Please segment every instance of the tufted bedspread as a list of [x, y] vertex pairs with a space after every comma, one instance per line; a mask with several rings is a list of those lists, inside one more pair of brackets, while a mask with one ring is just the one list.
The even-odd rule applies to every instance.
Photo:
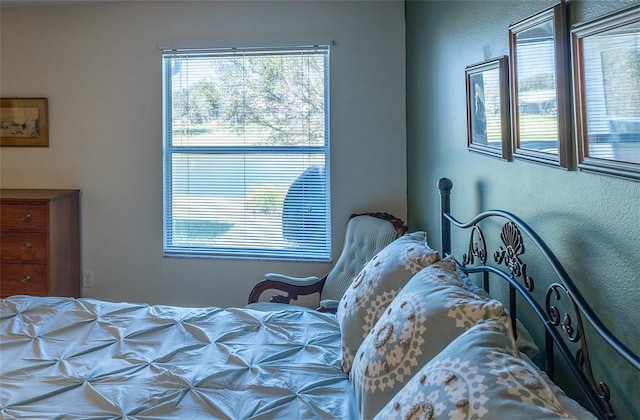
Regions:
[[349, 419], [358, 417], [353, 388], [341, 368], [339, 327], [334, 316], [310, 311], [262, 312], [244, 309], [190, 308], [107, 302], [90, 299], [48, 298], [15, 296], [0, 300], [0, 418], [119, 419], [196, 419], [200, 418], [235, 419], [317, 419], [330, 418]]

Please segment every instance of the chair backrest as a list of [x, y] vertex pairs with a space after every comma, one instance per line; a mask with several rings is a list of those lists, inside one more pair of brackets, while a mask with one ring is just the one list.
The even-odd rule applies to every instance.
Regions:
[[320, 300], [340, 300], [356, 276], [370, 259], [385, 247], [407, 231], [402, 221], [384, 213], [377, 214], [352, 215], [348, 223], [342, 252], [338, 260], [332, 269], [327, 275], [326, 280], [320, 296]]

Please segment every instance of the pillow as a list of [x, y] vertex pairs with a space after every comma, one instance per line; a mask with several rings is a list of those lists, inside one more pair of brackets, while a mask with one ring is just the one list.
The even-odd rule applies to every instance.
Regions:
[[542, 370], [530, 359], [526, 353], [521, 351], [520, 357], [533, 369], [537, 372], [539, 376], [543, 379], [560, 402], [571, 414], [574, 418], [581, 419], [595, 419], [595, 416], [579, 403], [571, 398], [557, 385], [552, 381], [546, 373]]
[[[539, 349], [530, 333], [518, 319], [516, 319], [516, 343], [518, 350], [524, 353], [530, 358], [533, 359], [539, 354]], [[462, 280], [466, 285], [469, 290], [483, 297], [489, 298], [491, 296], [483, 288], [478, 286], [469, 278], [467, 274], [458, 269], [459, 274]], [[447, 257], [443, 261], [448, 259], [452, 257]]]
[[536, 357], [539, 353], [539, 349], [530, 333], [522, 323], [516, 318], [516, 344], [519, 351], [525, 354], [532, 359]]
[[374, 326], [380, 315], [413, 275], [425, 267], [439, 260], [439, 255], [426, 244], [427, 237], [425, 232], [419, 231], [407, 234], [397, 239], [383, 249], [370, 260], [356, 277], [341, 299], [336, 313], [342, 335], [342, 351], [343, 357], [342, 364], [345, 374], [350, 371], [354, 355], [363, 340]]
[[388, 404], [375, 416], [376, 420], [396, 419], [423, 416], [427, 418], [466, 418], [511, 419], [517, 418], [542, 420], [546, 419], [575, 418], [561, 403], [535, 369], [518, 356], [508, 317], [503, 317], [482, 321], [457, 338], [430, 362], [426, 364]]
[[441, 261], [425, 268], [412, 278], [392, 302], [360, 346], [353, 362], [350, 377], [353, 383], [361, 417], [371, 419], [397, 393], [422, 366], [433, 358], [453, 340], [475, 324], [479, 320], [501, 316], [505, 316], [504, 307], [499, 301], [481, 297], [465, 289], [458, 274], [455, 270], [455, 266]]

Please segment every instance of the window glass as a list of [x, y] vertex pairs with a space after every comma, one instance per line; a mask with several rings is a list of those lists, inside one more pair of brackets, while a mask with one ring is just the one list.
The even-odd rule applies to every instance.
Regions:
[[164, 138], [164, 255], [269, 258], [325, 261], [330, 259], [330, 230], [328, 104], [328, 47], [313, 46], [287, 49], [232, 49], [164, 51], [163, 58]]

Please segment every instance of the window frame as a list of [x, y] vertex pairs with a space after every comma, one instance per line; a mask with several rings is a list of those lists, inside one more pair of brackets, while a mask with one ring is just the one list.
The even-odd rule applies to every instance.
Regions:
[[[331, 261], [332, 255], [331, 223], [330, 135], [330, 77], [330, 52], [329, 43], [298, 46], [212, 48], [202, 49], [162, 49], [162, 70], [163, 166], [163, 256], [168, 257], [199, 258], [256, 259], [292, 261], [323, 262]], [[321, 251], [313, 251], [307, 247], [295, 252], [288, 251], [284, 248], [209, 246], [177, 246], [170, 243], [172, 238], [173, 200], [172, 188], [173, 180], [173, 168], [172, 161], [174, 156], [182, 154], [211, 156], [216, 155], [234, 154], [246, 156], [253, 155], [314, 155], [323, 156], [324, 184], [324, 246]], [[246, 53], [253, 55], [264, 55], [300, 53], [306, 51], [313, 51], [324, 56], [324, 145], [293, 145], [281, 146], [275, 145], [211, 146], [173, 145], [173, 130], [171, 61], [166, 57], [214, 55], [221, 57]]]

